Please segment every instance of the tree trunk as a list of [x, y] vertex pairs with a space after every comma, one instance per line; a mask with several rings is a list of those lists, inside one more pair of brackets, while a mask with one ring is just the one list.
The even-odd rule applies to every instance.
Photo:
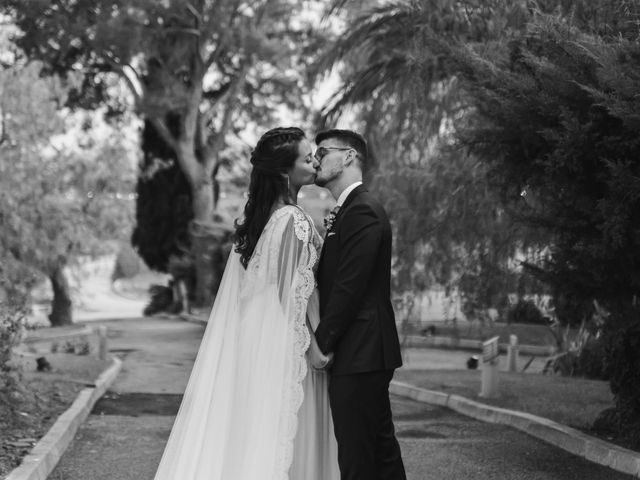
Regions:
[[201, 308], [206, 308], [213, 305], [215, 276], [212, 266], [215, 249], [215, 238], [211, 229], [211, 224], [193, 221], [191, 227], [192, 252], [194, 257], [196, 278], [195, 305]]
[[185, 142], [180, 142], [180, 153], [182, 165], [189, 165], [191, 170], [187, 176], [191, 184], [194, 217], [190, 226], [190, 234], [192, 242], [192, 249], [196, 279], [195, 306], [205, 308], [212, 305], [214, 296], [214, 285], [216, 281], [212, 266], [212, 261], [216, 244], [215, 228], [213, 223], [214, 211], [214, 193], [212, 179], [206, 174], [206, 170], [198, 161], [194, 153], [194, 146]]
[[49, 276], [53, 291], [54, 296], [52, 302], [52, 310], [48, 317], [52, 326], [60, 326], [72, 324], [72, 304], [69, 285], [63, 271], [64, 265], [58, 265]]
[[[216, 260], [229, 239], [230, 227], [216, 222], [214, 216], [216, 196], [214, 182], [215, 159], [224, 144], [224, 137], [230, 126], [231, 117], [236, 105], [237, 100], [229, 100], [225, 110], [222, 126], [216, 134], [215, 141], [210, 144], [204, 141], [199, 108], [202, 97], [202, 81], [204, 71], [199, 74], [197, 67], [194, 73], [193, 93], [187, 114], [183, 120], [183, 133], [178, 140], [177, 145], [178, 160], [192, 186], [194, 217], [191, 226], [192, 253], [194, 258], [196, 279], [195, 306], [202, 308], [211, 307], [222, 275], [223, 266], [220, 270]], [[242, 75], [229, 92], [234, 92], [245, 82]], [[202, 158], [196, 156], [196, 146], [199, 146]]]
[[229, 226], [218, 222], [199, 223], [194, 221], [191, 226], [192, 250], [194, 256], [196, 275], [196, 282], [195, 303], [197, 307], [208, 308], [213, 304], [222, 276], [228, 252], [227, 248], [232, 230]]

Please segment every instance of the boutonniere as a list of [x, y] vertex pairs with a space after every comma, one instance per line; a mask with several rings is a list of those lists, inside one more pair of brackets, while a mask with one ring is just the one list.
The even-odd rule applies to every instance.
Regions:
[[338, 212], [340, 208], [340, 206], [335, 206], [324, 219], [324, 225], [327, 232], [331, 230], [333, 227]]

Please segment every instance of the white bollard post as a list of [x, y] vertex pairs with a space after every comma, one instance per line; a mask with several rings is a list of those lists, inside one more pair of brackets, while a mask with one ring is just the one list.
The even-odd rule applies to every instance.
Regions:
[[182, 304], [182, 312], [187, 314], [190, 313], [190, 308], [187, 288], [185, 282], [181, 279], [178, 284], [178, 286], [180, 297]]
[[510, 342], [508, 347], [507, 358], [507, 370], [510, 372], [517, 372], [518, 360], [519, 354], [518, 339], [516, 335], [510, 335]]
[[498, 370], [499, 360], [498, 341], [499, 337], [496, 336], [484, 342], [483, 343], [482, 371], [481, 376], [481, 386], [480, 397], [485, 398], [494, 398], [498, 396]]
[[107, 327], [103, 325], [98, 327], [98, 338], [99, 342], [98, 349], [98, 358], [101, 360], [107, 360], [108, 354], [108, 346], [107, 331]]

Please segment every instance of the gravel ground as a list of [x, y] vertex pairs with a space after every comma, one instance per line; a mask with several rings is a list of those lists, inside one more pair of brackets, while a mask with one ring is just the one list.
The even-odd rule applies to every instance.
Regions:
[[[49, 479], [54, 480], [151, 480], [162, 453], [203, 332], [201, 325], [168, 319], [141, 319], [109, 323], [111, 348], [124, 358], [123, 370], [109, 394], [95, 406], [93, 413], [81, 428], [75, 440]], [[400, 441], [409, 480], [433, 479], [438, 480], [476, 478], [486, 480], [625, 480], [631, 477], [594, 464], [510, 428], [483, 423], [457, 414], [447, 409], [422, 404], [400, 398], [393, 398], [393, 407], [397, 432]]]

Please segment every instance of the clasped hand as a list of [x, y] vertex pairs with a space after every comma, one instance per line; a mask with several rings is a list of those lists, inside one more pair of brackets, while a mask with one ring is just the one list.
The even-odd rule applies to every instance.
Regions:
[[316, 370], [326, 370], [330, 368], [334, 360], [334, 353], [332, 352], [325, 354], [321, 351], [316, 340], [313, 329], [307, 316], [307, 325], [310, 335], [310, 344], [307, 353], [310, 364]]

